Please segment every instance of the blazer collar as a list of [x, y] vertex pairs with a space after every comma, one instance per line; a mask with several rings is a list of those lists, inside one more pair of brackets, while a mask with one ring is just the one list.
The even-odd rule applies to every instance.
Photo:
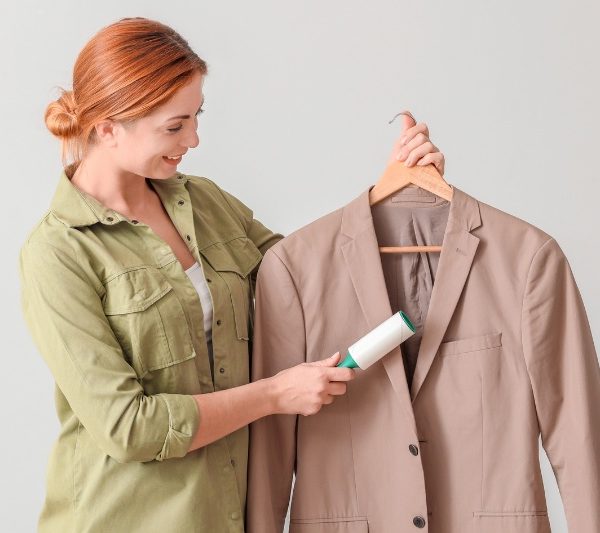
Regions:
[[[341, 232], [349, 237], [354, 238], [363, 231], [368, 230], [374, 230], [371, 208], [369, 204], [369, 196], [370, 190], [374, 187], [370, 187], [343, 208], [341, 227]], [[455, 186], [449, 184], [453, 191], [453, 196], [450, 206], [448, 224], [454, 226], [464, 229], [469, 232], [481, 225], [479, 205], [476, 199], [472, 197]]]
[[[417, 364], [413, 378], [411, 390], [409, 392], [403, 363], [401, 346], [386, 355], [381, 361], [410, 421], [414, 424], [412, 406], [424, 382], [449, 323], [468, 276], [479, 241], [471, 232], [481, 225], [479, 202], [456, 187], [452, 186], [453, 193], [438, 266], [417, 360]], [[382, 268], [369, 200], [370, 187], [342, 209], [341, 232], [349, 238], [341, 247], [363, 313], [371, 330], [391, 315], [391, 307]]]

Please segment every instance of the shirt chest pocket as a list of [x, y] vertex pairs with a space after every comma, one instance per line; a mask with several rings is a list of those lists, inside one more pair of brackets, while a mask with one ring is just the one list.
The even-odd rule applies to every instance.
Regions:
[[212, 268], [226, 284], [228, 292], [228, 303], [230, 303], [235, 324], [235, 334], [238, 340], [249, 341], [249, 322], [251, 318], [251, 281], [250, 277], [252, 272], [262, 259], [262, 255], [251, 240], [246, 237], [241, 237], [225, 242], [215, 243], [200, 251]]
[[160, 270], [152, 267], [141, 267], [120, 274], [111, 278], [104, 283], [106, 293], [103, 300], [104, 312], [108, 319], [129, 363], [135, 370], [139, 378], [143, 378], [148, 374], [161, 369], [165, 369], [192, 359], [196, 356], [183, 308], [173, 288]]

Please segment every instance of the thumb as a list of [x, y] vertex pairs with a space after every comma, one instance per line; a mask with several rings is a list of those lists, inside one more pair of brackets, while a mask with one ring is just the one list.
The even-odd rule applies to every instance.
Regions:
[[329, 357], [313, 363], [312, 362], [313, 366], [330, 367], [335, 367], [338, 362], [339, 362], [340, 356], [339, 352], [336, 352], [336, 353]]
[[402, 133], [405, 133], [407, 130], [416, 125], [416, 121], [413, 115], [407, 110], [401, 112], [403, 122]]

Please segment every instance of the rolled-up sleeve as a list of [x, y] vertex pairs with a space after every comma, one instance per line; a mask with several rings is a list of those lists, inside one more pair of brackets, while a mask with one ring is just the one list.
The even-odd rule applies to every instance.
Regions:
[[105, 453], [120, 462], [144, 462], [185, 456], [199, 424], [199, 413], [192, 395], [166, 394], [146, 395], [133, 368], [129, 365], [104, 313], [102, 302], [102, 284], [83, 269], [74, 253], [64, 247], [30, 239], [21, 249], [19, 260], [19, 272], [21, 287], [21, 302], [25, 321], [36, 346], [49, 368], [59, 388], [79, 421]]

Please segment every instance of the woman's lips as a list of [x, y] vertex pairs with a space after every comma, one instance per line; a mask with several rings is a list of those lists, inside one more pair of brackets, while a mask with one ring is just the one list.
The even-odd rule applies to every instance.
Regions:
[[170, 159], [165, 156], [163, 156], [163, 160], [169, 164], [174, 166], [180, 163], [182, 159], [182, 156], [180, 156], [176, 159]]

